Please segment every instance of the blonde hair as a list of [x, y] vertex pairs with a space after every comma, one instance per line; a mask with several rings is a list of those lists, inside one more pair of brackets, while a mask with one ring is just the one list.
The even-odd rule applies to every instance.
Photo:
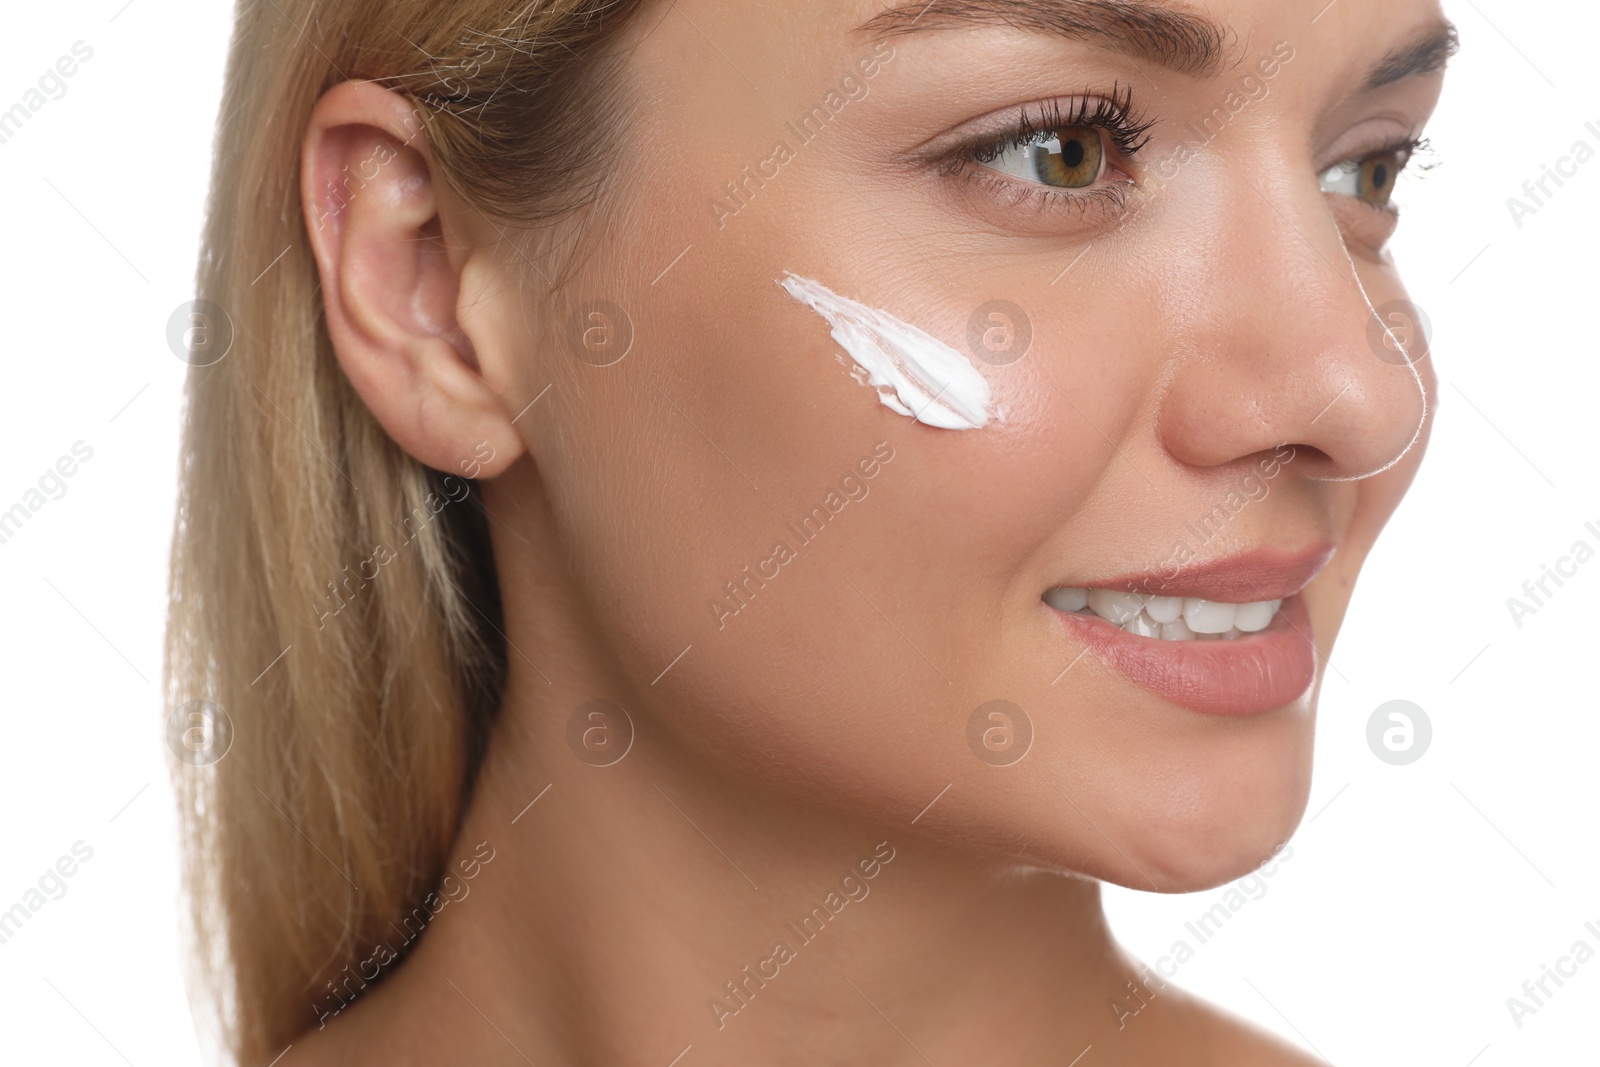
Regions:
[[[435, 885], [451, 847], [500, 696], [505, 662], [498, 591], [484, 514], [472, 484], [429, 469], [398, 450], [361, 402], [337, 365], [325, 326], [299, 188], [300, 142], [317, 97], [342, 79], [377, 79], [414, 100], [438, 175], [467, 203], [514, 228], [550, 222], [595, 198], [607, 120], [619, 113], [612, 42], [644, 0], [536, 0], [513, 7], [504, 0], [240, 0], [228, 64], [196, 291], [232, 321], [233, 348], [218, 363], [189, 371], [171, 575], [164, 686], [171, 708], [202, 699], [220, 707], [233, 728], [231, 747], [215, 764], [174, 761], [199, 988], [212, 991], [214, 1020], [238, 1063], [266, 1063], [316, 1020], [316, 1004], [408, 914]], [[370, 582], [363, 561], [401, 541]]]

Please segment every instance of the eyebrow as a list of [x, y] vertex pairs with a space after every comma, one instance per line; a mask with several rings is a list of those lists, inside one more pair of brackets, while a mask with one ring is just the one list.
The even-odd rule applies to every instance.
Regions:
[[[1178, 10], [1156, 0], [911, 0], [881, 11], [856, 29], [875, 40], [974, 25], [999, 25], [1023, 30], [1097, 42], [1180, 73], [1200, 76], [1215, 75], [1227, 66], [1227, 45], [1232, 35], [1225, 27], [1202, 16]], [[1408, 44], [1394, 50], [1371, 68], [1361, 88], [1366, 92], [1415, 75], [1439, 71], [1459, 49], [1458, 33], [1452, 23], [1443, 20]]]
[[1223, 64], [1227, 32], [1215, 22], [1150, 0], [925, 0], [912, 0], [882, 11], [857, 28], [875, 40], [968, 25], [1004, 25], [1015, 29], [1106, 43], [1116, 52], [1127, 50], [1158, 65], [1186, 74], [1215, 74]]
[[1442, 21], [1421, 34], [1411, 43], [1394, 50], [1371, 69], [1363, 86], [1366, 91], [1374, 90], [1415, 75], [1435, 72], [1444, 68], [1449, 60], [1459, 51], [1459, 37], [1455, 26], [1447, 21]]

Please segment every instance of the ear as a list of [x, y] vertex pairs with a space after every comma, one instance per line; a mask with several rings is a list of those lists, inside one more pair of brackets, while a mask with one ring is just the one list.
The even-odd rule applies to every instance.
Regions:
[[[472, 248], [445, 229], [420, 114], [411, 101], [373, 82], [344, 82], [325, 93], [314, 108], [303, 142], [301, 188], [308, 230], [319, 269], [327, 326], [342, 370], [381, 425], [406, 452], [433, 469], [485, 478], [501, 473], [526, 450], [508, 406], [481, 365], [460, 315], [463, 273]], [[473, 329], [489, 330], [487, 315]], [[487, 347], [502, 350], [490, 337]]]

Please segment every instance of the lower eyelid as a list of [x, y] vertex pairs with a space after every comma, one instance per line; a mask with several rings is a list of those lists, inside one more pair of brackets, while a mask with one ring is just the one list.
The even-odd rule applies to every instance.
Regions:
[[1394, 204], [1380, 206], [1338, 193], [1327, 193], [1331, 210], [1341, 233], [1345, 235], [1347, 245], [1353, 240], [1357, 247], [1368, 248], [1375, 254], [1381, 253], [1396, 230], [1400, 217], [1400, 209]]
[[1095, 213], [1104, 214], [1107, 218], [1122, 214], [1126, 209], [1128, 197], [1125, 181], [1104, 182], [1098, 186], [1079, 190], [1070, 190], [1010, 177], [979, 163], [969, 161], [958, 175], [969, 182], [981, 183], [1010, 202], [1005, 206], [1013, 208], [1029, 201], [1035, 202], [1040, 211], [1065, 210], [1076, 211], [1080, 217]]
[[[1032, 202], [1040, 214], [1064, 210], [1073, 212], [1079, 224], [1091, 226], [1127, 216], [1133, 179], [1103, 179], [1101, 185], [1076, 190], [1056, 187], [1011, 176], [968, 158], [958, 158], [938, 167], [940, 175], [964, 179], [963, 184], [980, 183], [984, 188], [983, 195], [998, 201], [999, 210], [1013, 211]], [[1380, 253], [1394, 232], [1400, 216], [1399, 205], [1393, 202], [1383, 205], [1373, 204], [1354, 194], [1324, 188], [1324, 194], [1334, 199], [1334, 210], [1341, 229], [1347, 231], [1351, 239]], [[1328, 168], [1317, 175], [1319, 182], [1334, 168]], [[1358, 166], [1348, 174], [1359, 179]]]

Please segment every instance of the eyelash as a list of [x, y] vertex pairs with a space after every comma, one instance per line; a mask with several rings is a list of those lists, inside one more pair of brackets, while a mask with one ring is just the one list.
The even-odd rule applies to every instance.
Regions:
[[[1432, 158], [1435, 152], [1429, 138], [1418, 136], [1368, 150], [1325, 169], [1321, 174], [1337, 169], [1348, 175], [1356, 173], [1368, 162], [1390, 154], [1398, 154], [1402, 161], [1395, 177], [1409, 173], [1415, 175], [1429, 171], [1440, 165], [1439, 161]], [[1400, 210], [1398, 205], [1391, 203], [1380, 206], [1363, 201], [1357, 198], [1357, 202], [1372, 210], [1392, 215], [1398, 215]]]
[[1016, 181], [986, 167], [1008, 149], [1023, 147], [1065, 127], [1086, 127], [1104, 132], [1119, 161], [1130, 162], [1149, 141], [1149, 132], [1156, 124], [1155, 120], [1146, 120], [1134, 109], [1132, 88], [1114, 84], [1110, 96], [1085, 96], [1065, 103], [1060, 100], [1020, 108], [1009, 129], [958, 146], [940, 164], [940, 173], [989, 182], [1021, 203], [1032, 199], [1042, 206], [1066, 205], [1085, 211], [1096, 206], [1117, 208], [1125, 204], [1126, 194], [1120, 183], [1103, 184], [1097, 188], [1075, 191]]
[[[1131, 163], [1146, 144], [1157, 120], [1144, 118], [1134, 107], [1132, 88], [1114, 83], [1110, 96], [1083, 96], [1065, 104], [1060, 100], [1020, 108], [1009, 129], [959, 145], [937, 164], [941, 173], [984, 182], [1017, 205], [1033, 202], [1042, 209], [1061, 206], [1077, 209], [1082, 215], [1097, 209], [1120, 214], [1127, 206], [1127, 182], [1110, 182], [1085, 190], [1069, 190], [1016, 180], [987, 167], [1006, 150], [1023, 147], [1065, 127], [1085, 127], [1103, 131], [1120, 162]], [[1431, 145], [1426, 137], [1417, 137], [1371, 150], [1336, 165], [1354, 172], [1371, 159], [1394, 152], [1403, 153], [1402, 172], [1428, 171], [1439, 163], [1418, 161], [1431, 155]], [[1378, 206], [1359, 201], [1372, 210], [1396, 214], [1394, 205]]]

